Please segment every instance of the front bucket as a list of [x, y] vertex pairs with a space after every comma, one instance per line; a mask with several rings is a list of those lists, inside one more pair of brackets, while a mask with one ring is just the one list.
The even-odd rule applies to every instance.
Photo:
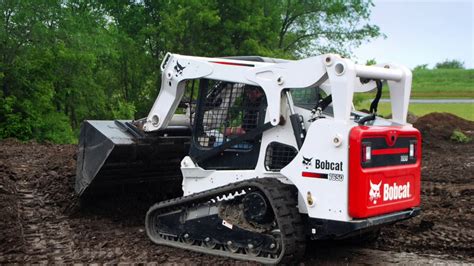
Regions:
[[165, 193], [176, 194], [176, 186], [180, 188], [182, 177], [180, 170], [180, 161], [189, 152], [190, 130], [188, 126], [170, 126], [166, 129], [157, 133], [145, 133], [136, 128], [130, 121], [94, 121], [88, 120], [83, 122], [80, 134], [75, 185], [75, 190], [78, 195], [106, 194], [131, 190], [138, 186], [144, 189]]

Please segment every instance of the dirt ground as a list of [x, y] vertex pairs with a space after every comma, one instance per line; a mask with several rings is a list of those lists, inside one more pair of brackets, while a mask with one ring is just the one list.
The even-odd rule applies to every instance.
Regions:
[[[144, 215], [154, 200], [145, 196], [129, 198], [123, 196], [89, 204], [88, 208], [79, 208], [71, 184], [75, 174], [75, 145], [38, 144], [33, 142], [24, 143], [14, 140], [2, 140], [0, 144], [0, 263], [103, 263], [136, 262], [182, 264], [200, 263], [219, 264], [245, 264], [229, 259], [209, 256], [152, 244], [144, 231]], [[376, 242], [362, 245], [344, 244], [337, 242], [315, 242], [309, 243], [303, 264], [361, 263], [365, 264], [406, 263], [474, 263], [474, 140], [465, 145], [448, 140], [455, 127], [474, 138], [474, 123], [451, 115], [434, 113], [418, 119], [414, 125], [423, 132], [422, 192], [422, 214], [415, 218], [384, 228]]]

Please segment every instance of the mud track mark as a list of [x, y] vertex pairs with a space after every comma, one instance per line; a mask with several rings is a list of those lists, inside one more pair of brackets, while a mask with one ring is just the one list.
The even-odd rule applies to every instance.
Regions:
[[43, 263], [47, 264], [54, 263], [72, 263], [74, 245], [73, 240], [67, 217], [60, 214], [61, 213], [52, 206], [45, 206], [46, 196], [31, 186], [31, 183], [21, 180], [18, 184], [19, 208], [19, 214], [21, 218], [22, 235], [25, 245], [25, 254], [24, 261], [27, 262]]

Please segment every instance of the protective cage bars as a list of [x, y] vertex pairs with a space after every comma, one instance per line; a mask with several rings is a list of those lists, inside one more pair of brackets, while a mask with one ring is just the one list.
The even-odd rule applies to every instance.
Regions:
[[[217, 147], [229, 141], [238, 136], [243, 135], [263, 124], [267, 105], [265, 95], [262, 89], [255, 86], [239, 83], [235, 83], [205, 79], [201, 79], [199, 89], [199, 99], [200, 103], [196, 115], [194, 130], [196, 130], [195, 141], [200, 148], [212, 148]], [[232, 146], [232, 149], [245, 151], [251, 150], [258, 138], [254, 138]]]

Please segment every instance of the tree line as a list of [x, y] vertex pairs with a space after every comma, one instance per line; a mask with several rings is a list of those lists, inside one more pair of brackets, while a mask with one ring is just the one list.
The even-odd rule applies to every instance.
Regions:
[[[445, 59], [444, 61], [436, 63], [434, 67], [434, 69], [465, 69], [464, 62], [461, 61], [456, 59]], [[416, 71], [421, 70], [425, 70], [429, 69], [428, 64], [423, 64], [415, 66], [413, 70]]]
[[159, 65], [166, 52], [204, 56], [258, 55], [283, 58], [298, 58], [328, 52], [335, 52], [347, 55], [362, 42], [381, 35], [378, 27], [367, 22], [373, 5], [370, 1], [356, 0], [341, 1], [309, 0], [178, 0], [174, 1], [156, 0], [110, 0], [96, 1], [74, 0], [0, 0], [0, 139], [12, 137], [24, 140], [32, 139], [62, 143], [75, 142], [80, 123], [86, 119], [127, 119], [145, 117], [159, 91], [160, 81]]

